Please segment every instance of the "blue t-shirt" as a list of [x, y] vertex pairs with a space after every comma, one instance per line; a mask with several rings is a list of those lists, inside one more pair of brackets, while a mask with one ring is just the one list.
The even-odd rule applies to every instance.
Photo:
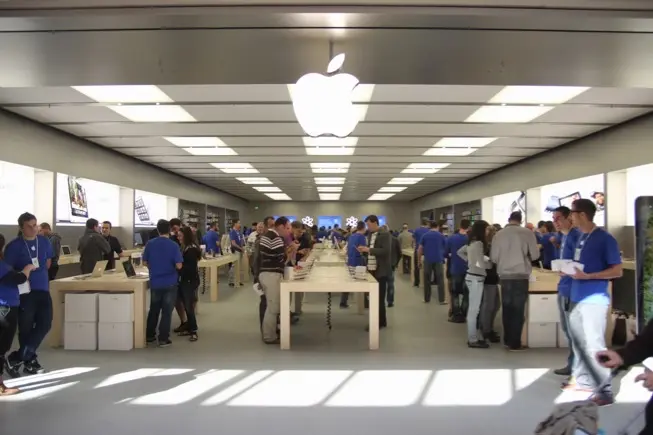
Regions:
[[[560, 234], [559, 237], [559, 241], [560, 247], [558, 255], [558, 259], [568, 259], [573, 260], [576, 247], [578, 243], [578, 239], [581, 233], [578, 229], [572, 228], [568, 235]], [[558, 285], [558, 292], [565, 297], [570, 297], [573, 279], [568, 276], [561, 276]]]
[[206, 246], [206, 251], [210, 253], [220, 253], [220, 240], [219, 233], [213, 230], [209, 230], [205, 235], [203, 239]]
[[149, 241], [146, 245], [143, 254], [143, 261], [147, 262], [149, 273], [151, 289], [161, 289], [177, 285], [179, 278], [179, 274], [176, 268], [176, 263], [182, 263], [183, 260], [180, 248], [178, 244], [166, 237], [158, 237]]
[[552, 260], [554, 260], [556, 255], [557, 248], [550, 240], [551, 237], [556, 237], [556, 233], [546, 233], [541, 236], [540, 242], [542, 246], [542, 263], [545, 268], [550, 268]]
[[35, 240], [27, 240], [19, 237], [11, 241], [5, 248], [5, 262], [15, 270], [20, 271], [27, 265], [33, 263], [33, 259], [38, 258], [39, 267], [31, 272], [29, 279], [30, 287], [32, 291], [49, 291], [49, 282], [47, 261], [54, 257], [53, 250], [50, 242], [46, 237], [38, 235]]
[[363, 234], [357, 233], [353, 233], [349, 238], [347, 248], [347, 264], [352, 267], [365, 265], [364, 257], [356, 248], [360, 246], [366, 246], [367, 242], [366, 238]]
[[446, 240], [440, 231], [433, 231], [428, 231], [428, 232], [421, 237], [421, 244], [425, 261], [432, 264], [437, 263], [444, 263], [446, 247]]
[[[597, 227], [591, 233], [585, 234], [580, 234], [575, 247], [574, 256], [580, 252], [580, 256], [576, 260], [584, 265], [584, 272], [589, 274], [603, 271], [622, 262], [618, 244], [615, 238], [603, 229]], [[609, 297], [608, 290], [609, 280], [604, 279], [582, 280], [572, 279], [571, 296], [571, 301], [577, 303], [581, 302], [605, 305], [609, 305]]]
[[447, 238], [446, 251], [446, 257], [449, 258], [451, 275], [465, 275], [467, 271], [467, 261], [464, 260], [457, 255], [458, 250], [463, 246], [468, 244], [468, 237], [464, 234], [457, 233]]
[[328, 237], [328, 232], [326, 231], [318, 231], [317, 234], [317, 239], [320, 240], [324, 238]]
[[[18, 287], [16, 285], [12, 285], [0, 284], [0, 306], [11, 307], [18, 307], [20, 304], [20, 300]], [[8, 273], [13, 271], [13, 268], [7, 263], [3, 260], [0, 260], [0, 280]]]
[[[231, 229], [229, 233], [230, 242], [232, 241], [236, 241], [236, 244], [242, 248], [244, 245], [244, 239], [242, 235], [239, 231], [235, 229]], [[233, 244], [230, 243], [230, 246], [232, 246], [232, 251], [234, 252], [237, 250], [233, 249]]]
[[430, 231], [430, 229], [425, 227], [420, 227], [416, 229], [415, 229], [413, 233], [413, 238], [415, 241], [415, 250], [417, 250], [421, 243], [421, 240], [424, 235]]

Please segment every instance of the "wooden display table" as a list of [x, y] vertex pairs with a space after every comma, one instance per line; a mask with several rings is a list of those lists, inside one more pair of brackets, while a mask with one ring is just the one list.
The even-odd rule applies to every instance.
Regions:
[[240, 277], [241, 262], [239, 260], [237, 255], [233, 254], [213, 257], [208, 257], [201, 260], [198, 264], [199, 268], [204, 268], [208, 272], [210, 287], [210, 301], [215, 303], [218, 299], [219, 277], [218, 271], [220, 266], [228, 265], [230, 263], [234, 263], [235, 270], [234, 273], [236, 277]]
[[311, 293], [338, 293], [342, 292], [359, 293], [369, 293], [369, 350], [377, 350], [379, 346], [379, 303], [386, 303], [379, 300], [378, 283], [371, 275], [367, 274], [367, 280], [354, 280], [345, 267], [314, 267], [307, 279], [289, 281], [283, 280], [281, 284], [280, 325], [280, 331], [281, 349], [290, 349], [290, 293], [296, 292]]
[[[345, 261], [345, 257], [340, 252], [333, 250], [323, 251], [323, 252], [316, 255], [316, 260], [313, 266], [322, 267], [341, 267], [346, 269]], [[356, 298], [357, 314], [364, 314], [365, 309], [364, 304], [364, 293], [360, 292], [356, 292]]]
[[[63, 265], [76, 264], [80, 262], [80, 254], [71, 254], [67, 255], [60, 255], [58, 264], [61, 266]], [[137, 248], [133, 249], [127, 249], [122, 252], [121, 256], [130, 256], [134, 254], [143, 252], [143, 248]], [[118, 257], [115, 258], [118, 259]]]
[[66, 293], [83, 293], [87, 292], [98, 293], [134, 293], [134, 348], [146, 348], [146, 339], [145, 335], [146, 321], [145, 323], [148, 308], [146, 304], [147, 291], [149, 287], [149, 279], [128, 279], [124, 272], [120, 273], [107, 273], [101, 277], [82, 280], [77, 280], [72, 277], [55, 280], [50, 283], [50, 291], [53, 307], [53, 318], [52, 327], [47, 337], [49, 345], [53, 347], [61, 347], [63, 343], [64, 306]]

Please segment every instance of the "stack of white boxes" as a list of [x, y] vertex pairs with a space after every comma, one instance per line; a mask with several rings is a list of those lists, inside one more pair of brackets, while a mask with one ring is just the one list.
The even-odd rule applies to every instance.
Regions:
[[528, 346], [532, 348], [554, 348], [558, 346], [559, 312], [557, 298], [557, 294], [543, 294], [533, 293], [529, 295], [528, 308]]
[[134, 338], [133, 334], [134, 326], [134, 295], [131, 293], [111, 293], [99, 295], [99, 313], [98, 344], [99, 350], [132, 350], [134, 346]]
[[64, 345], [64, 349], [69, 350], [97, 350], [98, 346], [98, 294], [78, 293], [69, 293], [65, 295], [65, 304]]

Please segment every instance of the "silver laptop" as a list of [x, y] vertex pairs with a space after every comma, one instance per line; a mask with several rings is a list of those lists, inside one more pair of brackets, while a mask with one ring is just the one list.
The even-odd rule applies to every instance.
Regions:
[[133, 264], [128, 260], [122, 262], [123, 267], [128, 279], [147, 279], [149, 278], [149, 274], [143, 273], [136, 273]]
[[105, 271], [108, 261], [104, 260], [100, 261], [97, 261], [95, 265], [92, 273], [88, 274], [81, 275], [73, 278], [73, 279], [80, 280], [88, 279], [93, 278], [98, 278], [102, 277]]

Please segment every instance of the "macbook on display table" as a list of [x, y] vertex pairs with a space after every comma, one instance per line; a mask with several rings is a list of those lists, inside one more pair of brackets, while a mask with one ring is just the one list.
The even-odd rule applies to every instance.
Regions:
[[133, 264], [129, 261], [123, 261], [125, 262], [121, 262], [128, 279], [148, 279], [149, 275], [146, 273], [136, 273]]

